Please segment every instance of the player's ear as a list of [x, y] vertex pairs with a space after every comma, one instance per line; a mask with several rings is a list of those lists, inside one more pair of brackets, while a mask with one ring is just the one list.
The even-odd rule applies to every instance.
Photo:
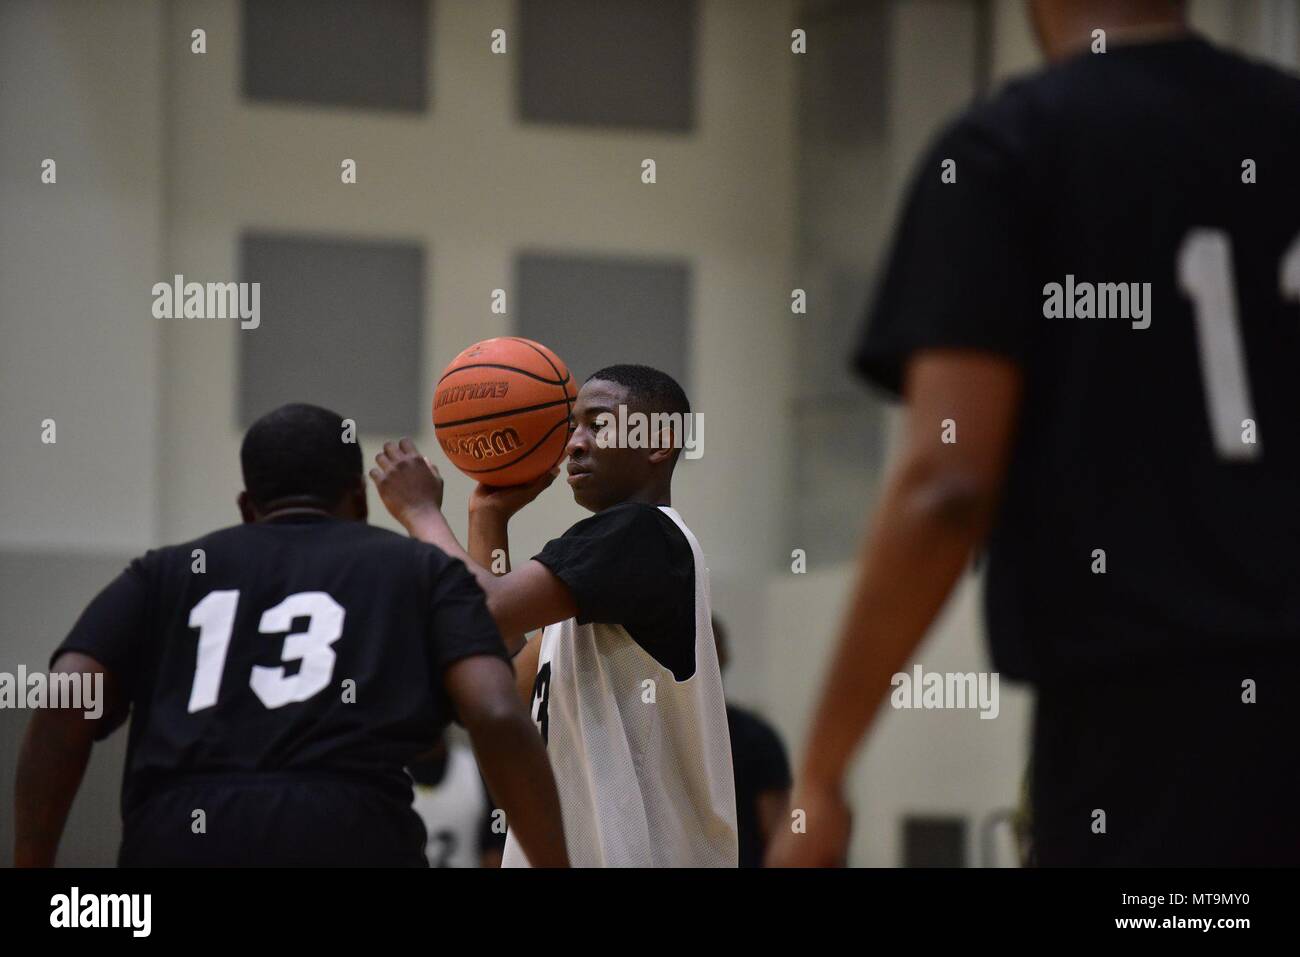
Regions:
[[258, 519], [250, 497], [246, 490], [240, 492], [237, 498], [237, 503], [242, 519], [243, 523], [253, 523]]
[[670, 430], [665, 430], [660, 437], [660, 447], [649, 450], [648, 461], [655, 466], [674, 459], [677, 449], [671, 446], [672, 434]]

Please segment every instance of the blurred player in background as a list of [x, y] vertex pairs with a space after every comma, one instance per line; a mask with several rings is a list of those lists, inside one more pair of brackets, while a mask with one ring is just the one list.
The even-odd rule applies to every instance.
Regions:
[[122, 799], [124, 831], [118, 862], [125, 866], [423, 866], [424, 836], [403, 766], [431, 746], [454, 713], [469, 732], [485, 774], [530, 853], [549, 865], [567, 863], [557, 797], [546, 755], [518, 698], [506, 651], [480, 590], [462, 564], [432, 547], [366, 524], [366, 490], [359, 446], [345, 441], [342, 417], [319, 407], [296, 404], [278, 408], [250, 426], [240, 450], [245, 489], [237, 499], [245, 523], [139, 557], [91, 603], [52, 658], [54, 672], [102, 673], [108, 702], [100, 719], [87, 720], [79, 710], [39, 710], [29, 726], [16, 774], [16, 864], [50, 866], [93, 744], [131, 717]]
[[[759, 715], [728, 701], [726, 708], [729, 727], [736, 796], [739, 855], [739, 866], [743, 868], [761, 868], [768, 843], [788, 819], [791, 776], [786, 750], [775, 728]], [[725, 673], [730, 657], [725, 627], [715, 615], [712, 624], [720, 668]]]
[[[408, 439], [386, 445], [371, 474], [389, 511], [414, 536], [461, 558], [475, 573], [514, 658], [522, 696], [529, 701], [555, 771], [571, 859], [576, 866], [737, 866], [736, 811], [726, 713], [711, 626], [707, 571], [698, 542], [671, 505], [671, 480], [683, 439], [664, 433], [653, 448], [620, 446], [599, 417], [624, 413], [691, 414], [682, 388], [665, 373], [639, 365], [616, 365], [595, 372], [581, 388], [573, 408], [573, 428], [567, 447], [569, 481], [577, 503], [595, 513], [550, 542], [530, 561], [498, 577], [491, 572], [495, 555], [508, 558], [507, 521], [553, 481], [554, 472], [527, 485], [494, 489], [480, 484], [469, 500], [469, 552], [460, 548], [442, 513], [442, 479]], [[526, 866], [532, 859], [510, 820], [503, 866]], [[525, 643], [525, 633], [543, 627], [542, 638]]]
[[497, 815], [470, 748], [450, 740], [445, 734], [437, 746], [407, 767], [413, 781], [414, 798], [413, 807], [424, 823], [427, 836], [425, 855], [431, 868], [499, 868], [505, 839], [504, 816]]
[[1033, 681], [1037, 690], [1031, 789], [1034, 854], [1041, 865], [1300, 864], [1300, 752], [1293, 745], [1300, 719], [1300, 588], [1295, 587], [1300, 541], [1300, 434], [1293, 424], [1300, 400], [1300, 80], [1214, 48], [1185, 29], [1183, 4], [1170, 0], [1036, 0], [1032, 20], [1051, 66], [964, 113], [944, 131], [918, 169], [857, 361], [861, 374], [905, 398], [905, 441], [864, 546], [853, 595], [804, 753], [792, 804], [807, 814], [807, 834], [783, 833], [769, 860], [776, 864], [831, 864], [843, 859], [849, 833], [841, 791], [852, 752], [977, 548], [987, 548], [986, 615], [995, 666], [1005, 676]]

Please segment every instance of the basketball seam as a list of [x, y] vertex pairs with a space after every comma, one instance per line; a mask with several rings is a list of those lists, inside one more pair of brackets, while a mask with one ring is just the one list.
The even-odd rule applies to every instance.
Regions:
[[540, 404], [512, 409], [464, 419], [439, 423], [433, 423], [436, 429], [448, 428], [512, 415], [545, 409], [567, 403], [568, 399], [562, 399]]
[[[438, 385], [447, 377], [463, 370], [478, 368], [497, 368], [518, 373], [548, 385], [557, 385], [564, 386], [570, 380], [562, 379], [547, 380], [543, 377], [512, 366], [496, 363], [478, 363], [459, 366], [447, 372], [438, 380]], [[553, 369], [558, 377], [558, 372], [552, 364]]]
[[[566, 426], [572, 419], [572, 401], [569, 397], [566, 386], [572, 377], [570, 370], [566, 369], [566, 377], [560, 382], [567, 406]], [[559, 376], [558, 369], [546, 354], [530, 341], [519, 337], [505, 337], [520, 342], [534, 349], [552, 368], [556, 376]], [[565, 445], [561, 448], [560, 453], [547, 469], [555, 467], [564, 457], [564, 450], [567, 446], [567, 439]]]
[[[531, 348], [539, 354], [551, 367], [557, 378], [559, 374], [558, 369], [547, 355], [538, 348], [536, 344], [524, 338], [510, 336], [505, 338], [511, 341], [519, 342]], [[563, 380], [557, 380], [562, 384], [567, 384], [572, 377], [570, 372], [566, 368], [566, 374]]]

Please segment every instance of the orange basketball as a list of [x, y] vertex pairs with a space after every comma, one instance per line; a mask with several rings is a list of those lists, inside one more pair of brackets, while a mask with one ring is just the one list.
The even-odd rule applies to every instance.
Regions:
[[516, 337], [499, 337], [478, 342], [455, 357], [436, 384], [432, 413], [437, 440], [450, 461], [467, 476], [488, 485], [501, 486], [528, 483], [561, 461], [570, 431], [569, 419], [576, 392], [568, 368], [554, 352], [539, 343]]

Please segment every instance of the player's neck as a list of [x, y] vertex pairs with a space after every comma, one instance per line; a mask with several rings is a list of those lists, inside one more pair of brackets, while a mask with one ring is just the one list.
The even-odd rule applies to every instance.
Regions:
[[315, 516], [330, 518], [344, 518], [336, 512], [315, 506], [288, 506], [281, 508], [276, 508], [257, 516], [256, 521], [262, 523], [275, 521], [288, 518]]
[[659, 506], [671, 507], [671, 486], [666, 486], [662, 488], [654, 487], [642, 488], [619, 504], [632, 503], [638, 503]]
[[1110, 21], [1103, 26], [1094, 20], [1072, 20], [1050, 25], [1043, 30], [1042, 45], [1048, 62], [1058, 62], [1090, 50], [1095, 40], [1093, 30], [1105, 29], [1106, 50], [1119, 46], [1141, 44], [1173, 39], [1190, 35], [1190, 31], [1185, 21], [1175, 16], [1168, 19], [1136, 19], [1130, 22]]

